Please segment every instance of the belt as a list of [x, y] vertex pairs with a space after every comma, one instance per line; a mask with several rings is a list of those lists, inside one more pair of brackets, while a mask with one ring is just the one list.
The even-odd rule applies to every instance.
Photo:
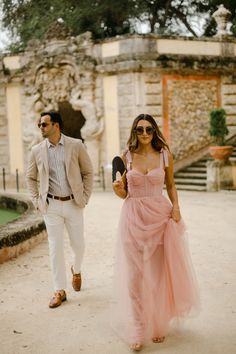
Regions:
[[74, 199], [73, 193], [72, 195], [63, 197], [57, 196], [52, 195], [48, 193], [47, 196], [49, 198], [56, 199], [54, 200], [66, 201]]

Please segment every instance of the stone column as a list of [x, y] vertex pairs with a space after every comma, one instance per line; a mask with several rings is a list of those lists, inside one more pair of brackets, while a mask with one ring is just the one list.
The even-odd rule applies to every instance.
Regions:
[[233, 166], [234, 164], [229, 161], [214, 160], [212, 161], [208, 161], [207, 164], [207, 191], [218, 191], [222, 189], [225, 189], [232, 188], [234, 184], [233, 179]]
[[[98, 187], [99, 185], [99, 148], [98, 137], [88, 136], [86, 137], [85, 138], [85, 145], [87, 149], [87, 151], [91, 159], [93, 164], [94, 174], [94, 181], [95, 187]], [[83, 133], [82, 136], [84, 137]]]
[[105, 178], [105, 185], [107, 190], [110, 190], [112, 187], [112, 181], [111, 174], [112, 168], [111, 164], [112, 160], [115, 156], [120, 154], [120, 145], [119, 122], [118, 92], [117, 90], [118, 84], [116, 75], [103, 77], [104, 106], [104, 112], [105, 130], [106, 152], [106, 160], [104, 168]]
[[21, 99], [20, 90], [21, 88], [19, 83], [12, 84], [8, 84], [6, 90], [7, 113], [8, 123], [9, 150], [10, 170], [11, 174], [15, 175], [17, 168], [20, 173], [24, 174], [24, 166], [23, 145], [23, 141], [21, 111]]

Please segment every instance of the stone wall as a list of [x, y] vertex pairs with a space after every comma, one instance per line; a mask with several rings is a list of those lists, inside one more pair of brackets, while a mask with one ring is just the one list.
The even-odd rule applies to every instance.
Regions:
[[227, 123], [230, 130], [233, 134], [236, 134], [236, 76], [233, 74], [234, 75], [222, 76], [222, 91], [221, 89], [222, 95], [222, 105], [225, 109], [227, 116]]
[[209, 127], [209, 111], [214, 108], [220, 105], [219, 101], [218, 92], [219, 79], [214, 77], [194, 76], [172, 76], [174, 77], [169, 77], [167, 89], [166, 97], [168, 108], [168, 115], [167, 120], [169, 117], [169, 138], [174, 155], [177, 160], [182, 159], [199, 150], [211, 142], [208, 131]]
[[135, 107], [136, 99], [135, 94], [134, 77], [134, 73], [124, 73], [126, 74], [121, 73], [118, 77], [118, 88], [119, 110], [119, 123], [120, 127], [119, 131], [120, 137], [120, 142], [121, 152], [125, 149], [128, 136], [131, 125], [133, 120], [135, 116]]
[[[26, 168], [29, 147], [41, 139], [36, 124], [39, 114], [42, 110], [57, 109], [62, 101], [67, 101], [73, 110], [79, 112], [84, 118], [85, 124], [80, 131], [85, 142], [94, 164], [96, 181], [99, 182], [101, 167], [111, 163], [112, 156], [125, 149], [133, 119], [140, 113], [152, 114], [168, 140], [177, 161], [185, 161], [208, 145], [210, 141], [208, 134], [208, 113], [213, 108], [221, 106], [227, 111], [227, 121], [231, 135], [236, 134], [236, 81], [235, 77], [236, 65], [236, 41], [232, 38], [203, 38], [197, 39], [160, 37], [156, 35], [129, 35], [94, 43], [89, 32], [81, 36], [57, 38], [57, 30], [54, 37], [50, 36], [41, 42], [37, 41], [30, 42], [26, 51], [17, 58], [5, 57], [6, 68], [0, 67], [0, 116], [1, 154], [0, 167], [8, 167], [9, 159], [7, 130], [8, 118], [4, 94], [11, 83], [18, 83], [20, 92], [22, 121], [22, 144], [24, 151], [24, 164]], [[19, 154], [17, 147], [12, 153]]]
[[151, 114], [157, 121], [159, 126], [162, 127], [162, 99], [161, 78], [160, 74], [155, 72], [151, 73], [141, 73], [122, 73], [119, 75], [118, 88], [119, 106], [120, 138], [121, 148], [122, 152], [126, 148], [126, 144], [129, 136], [132, 123], [135, 117], [142, 113]]

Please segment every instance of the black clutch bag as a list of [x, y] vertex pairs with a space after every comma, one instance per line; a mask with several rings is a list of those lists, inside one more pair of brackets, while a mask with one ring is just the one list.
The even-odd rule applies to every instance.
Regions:
[[116, 173], [119, 172], [120, 172], [120, 173], [122, 177], [123, 173], [127, 170], [126, 169], [125, 165], [123, 161], [119, 156], [115, 156], [112, 161], [112, 181], [113, 183], [116, 179]]

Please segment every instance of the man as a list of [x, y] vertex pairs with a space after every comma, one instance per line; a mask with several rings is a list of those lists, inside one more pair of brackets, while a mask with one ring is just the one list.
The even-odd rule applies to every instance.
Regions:
[[66, 272], [64, 259], [63, 240], [63, 230], [65, 225], [69, 236], [70, 242], [74, 255], [74, 263], [71, 268], [72, 274], [72, 285], [75, 291], [80, 291], [81, 285], [81, 265], [84, 252], [83, 219], [83, 209], [88, 202], [90, 196], [92, 191], [93, 175], [92, 164], [84, 145], [81, 140], [65, 136], [61, 133], [62, 125], [62, 119], [60, 114], [56, 112], [42, 112], [38, 125], [45, 140], [32, 148], [28, 165], [26, 178], [29, 191], [34, 205], [43, 215], [48, 235], [50, 260], [52, 269], [54, 289], [55, 293], [49, 304], [50, 309], [60, 306], [62, 302], [66, 300]]

